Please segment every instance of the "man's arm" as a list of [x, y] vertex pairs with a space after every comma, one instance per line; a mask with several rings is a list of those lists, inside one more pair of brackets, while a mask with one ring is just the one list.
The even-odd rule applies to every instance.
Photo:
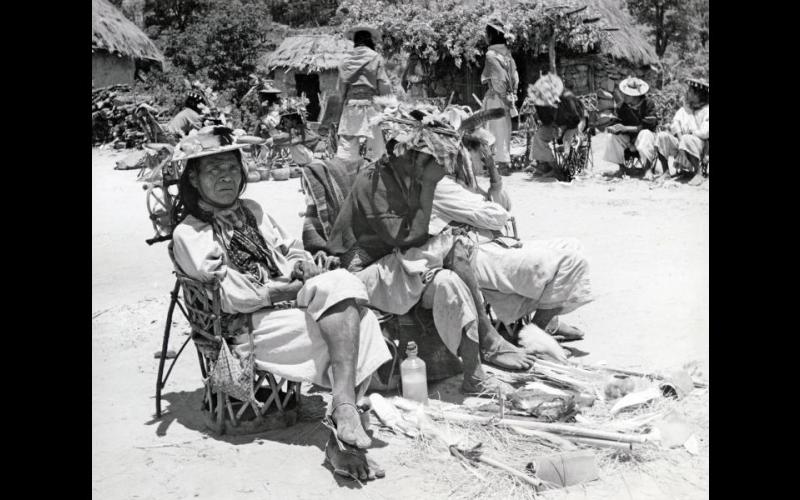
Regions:
[[499, 230], [503, 229], [510, 215], [500, 204], [487, 200], [479, 194], [472, 192], [449, 177], [445, 177], [437, 184], [433, 200], [433, 208], [446, 219], [461, 223], [465, 223], [478, 228], [492, 230]]

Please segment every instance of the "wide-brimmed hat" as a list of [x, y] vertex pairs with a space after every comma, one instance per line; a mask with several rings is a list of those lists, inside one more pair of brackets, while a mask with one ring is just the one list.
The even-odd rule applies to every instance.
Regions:
[[489, 18], [486, 22], [486, 25], [493, 28], [499, 32], [504, 34], [508, 34], [508, 29], [506, 26], [504, 21], [495, 15]]
[[645, 81], [630, 75], [629, 77], [621, 81], [619, 85], [619, 88], [622, 93], [629, 96], [636, 97], [645, 95], [649, 90], [649, 85]]
[[206, 127], [193, 134], [189, 135], [182, 139], [175, 148], [171, 161], [183, 161], [200, 157], [223, 153], [248, 147], [254, 144], [262, 144], [266, 142], [264, 138], [244, 135], [234, 135], [232, 129], [225, 127]]
[[710, 89], [709, 90], [709, 85], [708, 81], [704, 79], [688, 78], [686, 81], [689, 86], [696, 89], [704, 91], [708, 93]]
[[562, 80], [556, 75], [548, 73], [542, 76], [533, 84], [529, 85], [528, 90], [528, 95], [535, 106], [540, 106], [557, 107], [565, 87]]
[[377, 42], [381, 39], [382, 35], [381, 31], [377, 28], [373, 26], [367, 25], [358, 25], [348, 29], [345, 33], [345, 38], [352, 41], [356, 33], [360, 31], [365, 31], [369, 32], [374, 42]]

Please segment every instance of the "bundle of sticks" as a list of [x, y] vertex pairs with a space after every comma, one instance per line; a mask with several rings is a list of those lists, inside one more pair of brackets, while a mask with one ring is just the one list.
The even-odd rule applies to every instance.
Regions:
[[129, 85], [120, 84], [92, 90], [92, 139], [93, 145], [99, 145], [111, 143], [118, 148], [132, 148], [146, 142], [158, 142], [158, 138], [151, 137], [152, 131], [147, 122], [137, 111], [143, 104], [148, 106], [151, 114], [154, 110], [158, 115], [158, 110], [153, 106], [154, 100], [152, 96], [133, 94]]

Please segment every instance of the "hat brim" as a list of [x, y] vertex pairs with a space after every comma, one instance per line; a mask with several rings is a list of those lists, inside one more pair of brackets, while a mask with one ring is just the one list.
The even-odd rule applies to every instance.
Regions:
[[171, 160], [172, 162], [183, 161], [191, 159], [224, 153], [231, 151], [238, 150], [254, 145], [251, 143], [238, 143], [219, 147], [212, 150], [204, 150], [188, 154], [179, 149], [176, 149]]
[[357, 32], [361, 31], [365, 31], [369, 32], [374, 42], [380, 41], [382, 35], [381, 31], [373, 27], [367, 26], [355, 26], [345, 32], [345, 36], [348, 40], [353, 41], [354, 36]]
[[486, 25], [491, 27], [497, 31], [505, 35], [508, 34], [506, 28], [505, 28], [500, 24], [496, 22], [492, 21], [486, 23]]
[[267, 89], [262, 89], [258, 91], [259, 93], [270, 94], [279, 94], [283, 92], [279, 89], [273, 88], [269, 88]]
[[626, 95], [633, 97], [637, 97], [645, 95], [649, 90], [649, 86], [646, 82], [642, 82], [642, 85], [638, 89], [634, 89], [620, 83], [619, 88], [620, 92]]

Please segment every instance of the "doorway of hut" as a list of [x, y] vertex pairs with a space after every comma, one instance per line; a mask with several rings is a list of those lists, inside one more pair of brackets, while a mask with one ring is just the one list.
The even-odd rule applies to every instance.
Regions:
[[319, 100], [320, 86], [319, 78], [318, 74], [299, 74], [295, 73], [296, 95], [301, 97], [304, 93], [309, 102], [307, 109], [309, 121], [317, 121], [321, 109]]

